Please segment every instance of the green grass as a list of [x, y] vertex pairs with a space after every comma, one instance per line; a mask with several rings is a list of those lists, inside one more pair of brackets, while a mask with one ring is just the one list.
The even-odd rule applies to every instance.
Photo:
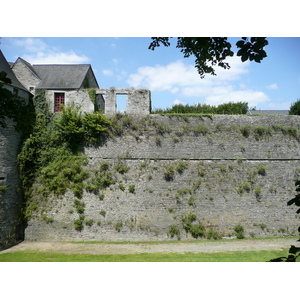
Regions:
[[237, 251], [233, 252], [213, 253], [186, 253], [182, 254], [172, 253], [145, 253], [139, 254], [115, 255], [102, 255], [80, 254], [71, 254], [67, 255], [58, 253], [38, 252], [13, 252], [0, 254], [0, 262], [264, 262], [277, 257], [287, 256], [288, 252], [288, 248], [281, 251], [257, 251], [241, 252]]

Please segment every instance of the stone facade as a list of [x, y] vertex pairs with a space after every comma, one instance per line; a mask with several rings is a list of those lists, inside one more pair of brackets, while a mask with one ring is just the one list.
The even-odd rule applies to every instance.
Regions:
[[[74, 206], [75, 195], [69, 190], [61, 199], [51, 198], [30, 221], [25, 233], [25, 239], [30, 240], [167, 240], [174, 238], [170, 233], [172, 226], [178, 229], [182, 240], [192, 239], [191, 234], [185, 232], [182, 220], [191, 214], [196, 216], [195, 225], [200, 220], [206, 228], [219, 232], [225, 237], [235, 236], [234, 226], [240, 225], [244, 227], [246, 237], [296, 235], [299, 222], [295, 207], [288, 207], [286, 202], [295, 195], [294, 181], [300, 177], [299, 153], [300, 146], [298, 137], [292, 135], [293, 129], [299, 130], [299, 116], [215, 116], [211, 118], [187, 117], [167, 117], [152, 115], [135, 121], [135, 130], [124, 132], [121, 137], [107, 140], [97, 147], [84, 148], [90, 164], [86, 167], [92, 176], [104, 162], [109, 165], [109, 171], [114, 175], [114, 184], [96, 194], [85, 191], [80, 201], [85, 204], [83, 219], [84, 228], [80, 231], [74, 230], [74, 221], [80, 217]], [[120, 163], [126, 166], [126, 172], [118, 172], [117, 167]], [[49, 217], [53, 222], [45, 222]]]
[[[46, 98], [49, 103], [49, 106], [51, 110], [51, 112], [54, 112], [54, 97], [55, 93], [64, 93], [65, 97], [65, 104], [66, 106], [71, 105], [79, 106], [83, 112], [93, 113], [96, 110], [95, 105], [90, 98], [88, 89], [81, 89], [79, 90], [75, 90], [71, 91], [65, 90], [46, 90]], [[97, 109], [104, 111], [105, 107], [104, 99], [101, 95], [97, 95], [96, 99], [97, 105]]]

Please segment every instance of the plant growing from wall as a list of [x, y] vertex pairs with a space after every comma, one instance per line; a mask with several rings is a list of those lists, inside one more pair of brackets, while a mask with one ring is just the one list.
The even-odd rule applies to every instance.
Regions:
[[170, 163], [169, 166], [168, 164], [164, 173], [164, 177], [166, 181], [170, 181], [174, 180], [175, 172], [174, 173], [174, 168]]
[[179, 241], [180, 239], [180, 232], [179, 228], [175, 225], [171, 225], [168, 232], [168, 237], [169, 235], [172, 239], [175, 235]]
[[245, 237], [244, 234], [244, 230], [243, 226], [239, 224], [240, 225], [236, 225], [234, 228], [234, 230], [236, 234], [237, 239], [243, 239]]
[[115, 227], [116, 231], [120, 232], [122, 227], [123, 227], [123, 223], [121, 220], [119, 223], [118, 221], [115, 225]]
[[[111, 122], [98, 112], [90, 114], [86, 113], [82, 114], [78, 107], [63, 107], [63, 114], [55, 115], [50, 112], [49, 105], [46, 99], [44, 90], [36, 90], [36, 95], [33, 100], [36, 112], [35, 124], [31, 134], [26, 140], [22, 146], [18, 159], [19, 166], [24, 192], [24, 194], [27, 205], [25, 216], [30, 217], [33, 211], [38, 209], [40, 202], [45, 202], [50, 194], [57, 196], [63, 195], [68, 189], [73, 190], [74, 194], [77, 198], [81, 198], [85, 186], [84, 182], [88, 179], [89, 173], [83, 168], [87, 163], [87, 157], [79, 151], [81, 146], [85, 143], [94, 143], [103, 137], [107, 136], [111, 127]], [[95, 182], [102, 188], [108, 186], [111, 182], [111, 177], [106, 173], [103, 179]]]
[[0, 200], [3, 196], [3, 195], [7, 190], [7, 186], [1, 185], [0, 188]]

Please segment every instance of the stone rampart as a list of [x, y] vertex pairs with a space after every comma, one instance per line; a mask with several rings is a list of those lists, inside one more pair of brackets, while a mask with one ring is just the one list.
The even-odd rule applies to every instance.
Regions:
[[20, 146], [21, 136], [14, 130], [13, 123], [6, 119], [7, 128], [0, 128], [0, 249], [4, 249], [14, 245], [21, 239], [23, 238], [22, 221], [21, 213], [22, 211], [22, 198], [20, 192], [20, 181], [17, 163], [17, 157]]
[[[199, 221], [206, 227], [207, 232], [211, 230], [225, 237], [236, 236], [235, 225], [243, 226], [246, 237], [296, 235], [299, 222], [295, 207], [288, 207], [286, 202], [295, 195], [294, 181], [300, 177], [299, 150], [299, 116], [232, 116], [194, 117], [172, 117], [153, 115], [138, 120], [134, 119], [125, 126], [120, 136], [104, 141], [96, 147], [84, 148], [89, 161], [87, 168], [92, 176], [105, 164], [113, 179], [108, 187], [96, 193], [85, 190], [79, 202], [84, 203], [84, 213], [79, 214], [74, 205], [75, 195], [69, 190], [62, 199], [51, 198], [29, 222], [24, 237], [29, 240], [167, 240], [173, 238], [192, 239], [193, 235], [186, 226], [188, 218], [192, 225], [197, 225]], [[74, 223], [81, 218], [83, 230], [75, 230]]]

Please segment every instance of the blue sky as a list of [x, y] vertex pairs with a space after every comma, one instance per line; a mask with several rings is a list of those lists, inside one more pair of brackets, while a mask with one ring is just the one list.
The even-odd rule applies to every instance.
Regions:
[[[152, 39], [148, 37], [68, 37], [2, 37], [0, 48], [8, 61], [13, 62], [20, 56], [32, 64], [52, 64], [56, 63], [75, 64], [87, 63], [91, 64], [100, 87], [105, 88], [115, 87], [120, 88], [147, 88], [151, 90], [152, 102], [152, 108], [166, 108], [178, 103], [193, 105], [200, 102], [215, 105], [228, 102], [248, 101], [249, 107], [260, 109], [289, 109], [292, 102], [300, 98], [300, 37], [274, 37], [268, 38], [269, 44], [265, 49], [268, 56], [261, 63], [249, 62], [242, 63], [239, 57], [231, 57], [228, 61], [231, 66], [231, 70], [216, 69], [217, 76], [206, 75], [204, 79], [200, 78], [194, 66], [194, 57], [184, 58], [180, 50], [175, 47], [178, 39], [172, 38], [170, 47], [160, 47], [153, 51], [147, 49]], [[230, 43], [235, 44], [238, 38], [229, 38]], [[122, 98], [118, 104], [120, 110], [124, 105]]]

